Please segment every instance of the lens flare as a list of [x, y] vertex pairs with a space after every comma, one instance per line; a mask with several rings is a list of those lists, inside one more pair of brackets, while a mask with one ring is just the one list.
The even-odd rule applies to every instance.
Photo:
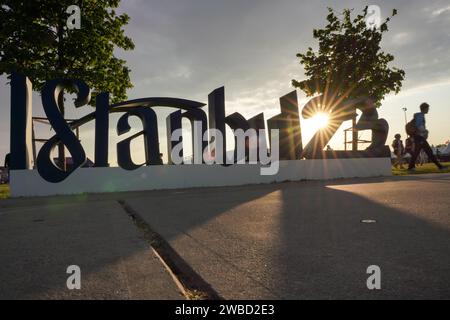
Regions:
[[312, 125], [316, 128], [321, 129], [327, 127], [329, 123], [329, 117], [326, 113], [320, 112], [321, 113], [317, 113], [314, 117], [311, 118]]

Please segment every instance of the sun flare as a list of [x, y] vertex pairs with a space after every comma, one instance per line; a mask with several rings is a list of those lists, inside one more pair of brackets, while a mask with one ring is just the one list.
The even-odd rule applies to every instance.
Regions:
[[313, 117], [311, 119], [311, 123], [315, 128], [320, 129], [327, 127], [329, 123], [329, 116], [326, 114], [322, 112], [319, 113], [318, 113]]

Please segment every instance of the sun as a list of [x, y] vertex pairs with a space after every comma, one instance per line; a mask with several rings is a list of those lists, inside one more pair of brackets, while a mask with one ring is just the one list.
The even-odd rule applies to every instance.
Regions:
[[326, 113], [320, 112], [311, 118], [311, 123], [315, 128], [320, 129], [327, 127], [329, 123], [329, 117]]

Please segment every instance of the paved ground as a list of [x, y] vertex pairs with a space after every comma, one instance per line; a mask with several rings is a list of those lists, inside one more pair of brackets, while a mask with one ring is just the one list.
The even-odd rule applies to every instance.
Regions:
[[[284, 299], [339, 298], [376, 299], [425, 298], [450, 299], [450, 174], [356, 180], [341, 180], [330, 182], [305, 182], [239, 187], [129, 193], [89, 196], [84, 198], [70, 197], [0, 201], [0, 254], [2, 261], [0, 268], [0, 298], [17, 298], [37, 297], [42, 298], [77, 297], [104, 298], [167, 298], [180, 297], [170, 278], [142, 241], [135, 227], [117, 204], [116, 199], [123, 199], [156, 231], [162, 236], [190, 266], [224, 298], [265, 298]], [[64, 266], [76, 262], [86, 266], [86, 289], [77, 295], [64, 289], [66, 276]], [[381, 269], [381, 290], [371, 291], [366, 288], [366, 267], [377, 264]], [[361, 223], [362, 219], [376, 219], [376, 223], [369, 224]], [[41, 205], [42, 201], [48, 203], [47, 208]]]
[[[23, 200], [0, 201], [0, 299], [179, 299], [183, 298], [168, 272], [164, 268], [117, 202], [112, 200], [100, 201], [96, 198], [63, 197]], [[81, 290], [68, 290], [66, 284], [67, 278], [71, 275], [66, 272], [68, 265], [78, 265], [81, 269]]]
[[[126, 200], [179, 252], [190, 265], [225, 298], [278, 298], [288, 299], [323, 298], [450, 298], [450, 175], [361, 180], [360, 181], [304, 182], [234, 188], [224, 188], [165, 193], [150, 193], [143, 196], [130, 197]], [[366, 270], [369, 265], [378, 265], [382, 272], [382, 291], [369, 291], [366, 286]], [[361, 219], [377, 219], [375, 224], [360, 223]]]

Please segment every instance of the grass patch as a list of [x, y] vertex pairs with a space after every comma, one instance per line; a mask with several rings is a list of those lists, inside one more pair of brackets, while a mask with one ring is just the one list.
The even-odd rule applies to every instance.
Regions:
[[9, 198], [10, 194], [9, 184], [0, 184], [0, 199], [4, 199]]
[[[448, 167], [449, 167], [448, 169], [440, 171], [433, 163], [427, 163], [422, 166], [416, 166], [416, 172], [412, 173], [409, 173], [406, 169], [400, 170], [402, 169], [397, 169], [393, 167], [392, 170], [393, 175], [398, 176], [409, 175], [414, 174], [418, 174], [439, 173], [450, 173], [450, 166], [450, 162], [447, 162], [442, 164]], [[407, 167], [407, 165], [404, 166]]]

